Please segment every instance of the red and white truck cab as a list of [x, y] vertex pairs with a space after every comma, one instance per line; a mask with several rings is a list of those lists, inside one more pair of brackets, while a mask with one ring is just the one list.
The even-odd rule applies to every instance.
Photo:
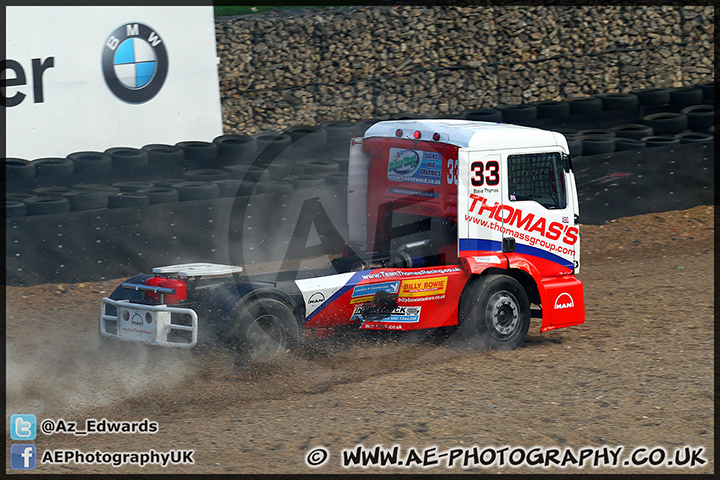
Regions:
[[[190, 264], [155, 268], [155, 275], [136, 276], [103, 301], [100, 326], [101, 336], [166, 346], [194, 346], [199, 333], [210, 329], [254, 359], [270, 358], [282, 353], [306, 329], [357, 325], [358, 329], [409, 330], [458, 326], [463, 336], [495, 349], [514, 349], [524, 341], [532, 315], [542, 319], [541, 332], [584, 323], [583, 283], [574, 276], [579, 270], [578, 198], [567, 142], [560, 133], [509, 124], [438, 119], [379, 122], [351, 142], [348, 176], [348, 241], [343, 256], [332, 260], [332, 270], [284, 282], [240, 282], [235, 275], [242, 267], [210, 264]], [[123, 318], [150, 319], [143, 335], [139, 324], [123, 335]], [[170, 340], [169, 331], [187, 332], [186, 340]], [[175, 317], [187, 319], [174, 327]]]

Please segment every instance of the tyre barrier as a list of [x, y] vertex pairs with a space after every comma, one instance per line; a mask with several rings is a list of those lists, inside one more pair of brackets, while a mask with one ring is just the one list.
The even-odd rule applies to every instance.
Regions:
[[229, 174], [227, 171], [215, 169], [201, 169], [188, 172], [187, 171], [184, 175], [187, 181], [194, 182], [212, 182], [216, 180], [220, 180], [229, 178]]
[[171, 187], [178, 191], [180, 201], [213, 199], [219, 197], [219, 187], [216, 183], [197, 181], [176, 183]]
[[[68, 258], [68, 245], [56, 252], [49, 232], [61, 225], [75, 230], [79, 247], [84, 241], [78, 221], [113, 229], [112, 243], [103, 236], [99, 244], [113, 252], [119, 248], [104, 243], [132, 244], [138, 239], [119, 235], [115, 225], [128, 225], [133, 233], [141, 224], [144, 237], [157, 238], [169, 212], [177, 212], [174, 221], [182, 217], [188, 228], [198, 227], [207, 233], [205, 240], [213, 244], [217, 227], [228, 221], [206, 225], [197, 220], [222, 204], [227, 211], [239, 197], [254, 199], [253, 204], [277, 205], [277, 209], [298, 208], [310, 198], [332, 192], [332, 199], [322, 205], [343, 211], [347, 186], [347, 145], [342, 142], [321, 145], [320, 151], [312, 146], [300, 147], [300, 142], [321, 143], [330, 133], [325, 126], [313, 128], [299, 126], [281, 133], [272, 132], [272, 147], [286, 146], [255, 165], [236, 153], [261, 136], [222, 136], [215, 139], [217, 154], [202, 165], [191, 169], [186, 160], [188, 146], [153, 144], [142, 147], [149, 162], [142, 167], [142, 182], [138, 182], [139, 171], [110, 157], [109, 152], [76, 152], [58, 161], [37, 162], [32, 177], [25, 175], [24, 180], [7, 178], [12, 187], [6, 195], [6, 218], [21, 230], [5, 229], [15, 238], [28, 239], [28, 246], [20, 242], [12, 248], [36, 250], [45, 258]], [[571, 113], [565, 117], [552, 118], [541, 112], [543, 102], [535, 102], [536, 118], [526, 124], [557, 131], [565, 136], [575, 163], [579, 189], [583, 190], [581, 201], [581, 223], [601, 223], [615, 217], [694, 205], [713, 201], [713, 165], [711, 152], [697, 160], [692, 156], [701, 151], [712, 152], [714, 143], [714, 106], [701, 103], [689, 105], [652, 105], [639, 94], [636, 108], [603, 109], [602, 99], [596, 97], [563, 101]], [[686, 116], [690, 129], [660, 135], [642, 119], [660, 113], [673, 113], [667, 117]], [[684, 169], [678, 169], [657, 184], [675, 193], [661, 197], [648, 178], [661, 173], [666, 163], [656, 161], [658, 157], [683, 158]], [[66, 281], [57, 277], [59, 271], [65, 275], [71, 270], [39, 266], [12, 275], [16, 282], [35, 275], [33, 282]], [[367, 128], [381, 119], [371, 119], [360, 122], [326, 122], [330, 130]], [[84, 265], [77, 271], [108, 274], [106, 258], [92, 257], [104, 263]], [[214, 193], [191, 187], [181, 196], [176, 184], [209, 184]], [[196, 250], [190, 251], [191, 242], [181, 236], [183, 250], [196, 258], [205, 246], [194, 243]], [[176, 261], [169, 251], [157, 252], [152, 264]], [[498, 116], [500, 109], [476, 109], [454, 117], [465, 118], [472, 112]], [[215, 170], [201, 182], [188, 182], [198, 170]], [[135, 192], [121, 191], [115, 184], [135, 182]], [[144, 258], [113, 264], [112, 269], [139, 264]], [[228, 262], [227, 258], [206, 251], [208, 261]], [[85, 248], [94, 253], [97, 246], [88, 239]], [[679, 180], [693, 186], [693, 190], [670, 182]], [[230, 156], [234, 147], [238, 147], [232, 162], [220, 158]], [[86, 254], [70, 260], [81, 265]], [[151, 247], [143, 243], [143, 253], [148, 255]], [[23, 262], [33, 262], [19, 250]], [[27, 169], [33, 161], [18, 162]], [[706, 123], [692, 123], [693, 115]], [[7, 258], [16, 266], [16, 259], [8, 254]], [[218, 248], [228, 256], [229, 248]], [[299, 151], [312, 156], [300, 158]], [[30, 193], [42, 188], [37, 196]], [[48, 173], [57, 166], [58, 173]], [[32, 274], [33, 269], [44, 272]], [[713, 123], [706, 127], [709, 118]]]
[[151, 188], [155, 186], [153, 182], [135, 181], [129, 181], [125, 182], [117, 182], [112, 184], [112, 186], [120, 190], [120, 192], [136, 192], [143, 189]]
[[503, 115], [501, 111], [495, 108], [482, 108], [476, 109], [468, 110], [464, 112], [463, 117], [468, 120], [475, 121], [481, 121], [494, 122], [499, 123], [503, 121]]
[[695, 87], [701, 90], [703, 94], [703, 101], [714, 101], [714, 94], [715, 86], [716, 82], [707, 82], [709, 83], [696, 84]]

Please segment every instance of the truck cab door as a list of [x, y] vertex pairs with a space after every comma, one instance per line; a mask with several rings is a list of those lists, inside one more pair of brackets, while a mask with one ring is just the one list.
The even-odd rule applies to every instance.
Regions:
[[502, 204], [501, 155], [498, 151], [470, 151], [466, 149], [459, 149], [458, 156], [458, 257], [481, 256], [486, 253], [497, 252], [502, 252], [502, 220], [498, 221], [497, 216]]
[[[515, 253], [531, 264], [542, 277], [548, 277], [572, 273], [579, 258], [579, 230], [576, 224], [577, 202], [574, 181], [569, 165], [569, 160], [561, 150], [545, 149], [534, 149], [529, 151], [509, 152], [503, 156], [507, 174], [503, 176], [503, 182], [506, 193], [502, 200], [503, 204], [501, 218], [504, 222], [504, 235], [515, 237]], [[511, 265], [514, 260], [508, 255]]]

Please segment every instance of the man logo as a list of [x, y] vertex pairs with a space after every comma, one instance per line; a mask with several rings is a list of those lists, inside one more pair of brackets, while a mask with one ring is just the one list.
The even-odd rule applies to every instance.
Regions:
[[103, 48], [102, 59], [103, 72], [106, 83], [115, 96], [128, 103], [139, 104], [149, 101], [159, 92], [165, 81], [168, 70], [168, 57], [164, 43], [160, 36], [148, 26], [141, 23], [128, 23], [118, 28], [108, 37]]
[[574, 308], [574, 300], [569, 294], [564, 292], [559, 295], [556, 300], [554, 307], [556, 310], [559, 309]]

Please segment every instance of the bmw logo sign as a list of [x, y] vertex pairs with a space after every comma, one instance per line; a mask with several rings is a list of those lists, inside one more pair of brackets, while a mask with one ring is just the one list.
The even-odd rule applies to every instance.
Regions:
[[168, 69], [168, 56], [163, 40], [153, 29], [143, 23], [128, 23], [116, 29], [107, 39], [103, 48], [102, 59], [103, 72], [106, 83], [115, 96], [128, 103], [139, 104], [149, 101], [159, 92], [165, 81]]

